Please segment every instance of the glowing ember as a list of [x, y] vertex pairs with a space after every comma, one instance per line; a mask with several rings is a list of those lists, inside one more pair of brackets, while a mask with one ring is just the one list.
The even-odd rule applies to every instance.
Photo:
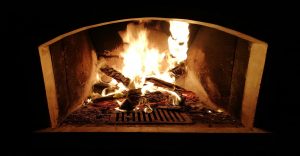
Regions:
[[217, 109], [218, 114], [219, 113], [222, 113], [224, 111], [221, 109]]

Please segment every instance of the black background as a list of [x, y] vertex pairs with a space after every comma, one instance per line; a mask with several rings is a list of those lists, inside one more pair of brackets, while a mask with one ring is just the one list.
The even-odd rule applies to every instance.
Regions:
[[[247, 2], [236, 5], [212, 5], [208, 7], [200, 2], [186, 2], [182, 1], [175, 4], [151, 1], [144, 1], [139, 4], [130, 4], [113, 1], [109, 4], [105, 2], [83, 4], [78, 2], [76, 6], [70, 5], [63, 5], [57, 2], [47, 2], [37, 5], [12, 5], [3, 13], [5, 22], [1, 34], [6, 34], [2, 61], [5, 73], [3, 77], [8, 78], [6, 92], [10, 95], [4, 98], [8, 101], [2, 103], [6, 106], [10, 106], [4, 111], [5, 120], [6, 144], [13, 148], [8, 150], [12, 152], [30, 152], [35, 153], [47, 151], [57, 153], [51, 149], [67, 150], [72, 149], [73, 153], [84, 153], [88, 151], [99, 153], [105, 151], [111, 153], [127, 153], [131, 154], [133, 150], [143, 150], [147, 155], [158, 149], [178, 154], [194, 151], [205, 153], [234, 153], [238, 151], [251, 152], [271, 153], [279, 149], [288, 152], [289, 150], [282, 149], [282, 144], [292, 143], [289, 139], [296, 139], [298, 127], [295, 120], [297, 116], [297, 102], [295, 94], [297, 89], [297, 77], [292, 73], [297, 73], [297, 57], [291, 56], [298, 51], [293, 45], [297, 45], [296, 26], [296, 10], [292, 5], [267, 3], [263, 5], [252, 2]], [[159, 17], [182, 18], [212, 23], [233, 29], [264, 41], [269, 44], [265, 68], [257, 108], [257, 112], [255, 120], [255, 126], [273, 133], [270, 134], [164, 134], [120, 133], [116, 134], [110, 133], [73, 133], [37, 134], [31, 132], [49, 126], [48, 114], [41, 67], [37, 47], [41, 44], [57, 36], [81, 27], [108, 21], [136, 17]]]

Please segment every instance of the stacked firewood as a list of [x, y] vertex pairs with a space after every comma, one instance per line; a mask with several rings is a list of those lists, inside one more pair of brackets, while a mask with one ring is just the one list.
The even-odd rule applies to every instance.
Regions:
[[[146, 93], [146, 95], [142, 96], [141, 93], [141, 88], [137, 88], [139, 89], [130, 89], [129, 91], [125, 92], [121, 95], [115, 96], [117, 95], [111, 95], [102, 97], [98, 97], [94, 99], [93, 98], [93, 103], [95, 103], [102, 102], [107, 100], [124, 99], [120, 108], [128, 111], [132, 110], [138, 105], [141, 103], [145, 102], [145, 98], [148, 103], [167, 103], [168, 101], [168, 96], [167, 96], [161, 92], [158, 91], [153, 93]], [[184, 102], [185, 97], [182, 93], [186, 91], [185, 89], [181, 87], [176, 85], [156, 78], [151, 77], [147, 78], [146, 77], [146, 82], [150, 82], [154, 84], [156, 86], [168, 89], [168, 90], [176, 92], [181, 98], [182, 99], [180, 104], [182, 105]], [[103, 65], [100, 69], [103, 73], [119, 82], [124, 84], [125, 86], [129, 85], [131, 80], [118, 71], [107, 65]], [[107, 90], [111, 89], [112, 90], [117, 88], [114, 88], [108, 84], [101, 82], [99, 82], [93, 85], [93, 92], [97, 93], [101, 93], [103, 90], [107, 88]], [[174, 74], [178, 76], [177, 77], [185, 73], [185, 68], [184, 70], [185, 64], [183, 63], [176, 67], [170, 71]]]

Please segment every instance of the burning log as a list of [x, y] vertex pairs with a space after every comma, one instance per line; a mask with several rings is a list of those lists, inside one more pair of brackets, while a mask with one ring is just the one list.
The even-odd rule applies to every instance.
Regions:
[[123, 109], [128, 111], [132, 110], [139, 104], [141, 96], [141, 90], [140, 88], [138, 89], [133, 89], [128, 91], [127, 97], [126, 99], [120, 107], [120, 109]]
[[94, 99], [92, 99], [93, 103], [103, 102], [104, 101], [113, 100], [120, 99], [125, 97], [125, 94], [120, 95], [116, 96], [116, 94], [107, 96], [103, 97], [99, 97]]
[[181, 87], [171, 83], [155, 78], [151, 77], [147, 78], [146, 77], [146, 81], [154, 83], [156, 86], [167, 88], [175, 91], [180, 91], [178, 92], [182, 91], [185, 91], [185, 89]]
[[118, 86], [114, 86], [107, 83], [101, 82], [97, 82], [97, 83], [93, 85], [92, 90], [95, 94], [96, 93], [102, 94], [102, 93], [105, 89], [106, 94], [112, 92], [114, 92], [117, 88], [118, 90]]
[[93, 85], [92, 89], [94, 93], [101, 93], [103, 89], [104, 90], [106, 88], [110, 87], [110, 85], [106, 83], [101, 82], [97, 82], [97, 83]]
[[170, 71], [175, 77], [176, 78], [177, 78], [185, 74], [186, 72], [186, 66], [184, 62], [181, 62], [179, 65], [170, 70]]
[[121, 82], [126, 86], [128, 86], [130, 82], [130, 79], [126, 77], [121, 73], [112, 68], [107, 65], [104, 66], [99, 69], [108, 76], [109, 76], [115, 79], [116, 81]]
[[148, 102], [156, 103], [161, 102], [167, 99], [168, 98], [167, 95], [166, 95], [159, 91], [155, 91], [157, 92], [152, 92], [152, 93], [150, 92], [146, 93], [144, 97], [148, 100]]
[[[182, 95], [182, 92], [186, 91], [185, 89], [181, 87], [174, 84], [172, 84], [168, 82], [155, 78], [151, 78], [153, 77], [150, 78], [146, 78], [146, 82], [147, 81], [154, 83], [154, 85], [161, 87], [167, 88], [175, 92], [176, 92], [176, 93], [180, 98], [180, 100], [178, 104], [180, 105], [184, 105], [185, 101], [186, 98]], [[173, 98], [168, 98], [171, 100], [173, 100]]]
[[120, 56], [119, 55], [115, 55], [111, 54], [112, 52], [108, 50], [104, 50], [104, 52], [96, 56], [98, 56], [98, 60], [100, 57], [107, 58], [120, 58]]

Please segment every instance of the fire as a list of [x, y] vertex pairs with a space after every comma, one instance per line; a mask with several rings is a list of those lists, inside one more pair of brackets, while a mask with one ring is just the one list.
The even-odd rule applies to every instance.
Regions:
[[145, 81], [146, 76], [154, 76], [162, 78], [166, 81], [170, 82], [171, 81], [175, 81], [170, 77], [163, 73], [168, 71], [160, 71], [161, 65], [164, 60], [165, 54], [158, 51], [158, 49], [150, 48], [147, 37], [148, 31], [144, 27], [140, 27], [137, 30], [132, 28], [132, 25], [129, 24], [126, 33], [122, 36], [123, 42], [128, 43], [128, 47], [121, 55], [123, 58], [123, 68], [121, 73], [132, 80], [131, 88], [143, 88]]
[[171, 55], [175, 58], [171, 60], [176, 64], [180, 64], [179, 63], [187, 59], [188, 44], [189, 36], [189, 24], [185, 22], [175, 21], [170, 21], [170, 29], [171, 35], [168, 39], [169, 50]]
[[[149, 30], [145, 28], [143, 24], [137, 25], [132, 24], [128, 24], [125, 32], [120, 34], [122, 39], [125, 44], [124, 49], [120, 55], [123, 60], [123, 65], [120, 71], [123, 75], [131, 80], [130, 84], [127, 87], [113, 79], [110, 83], [112, 85], [118, 86], [114, 93], [107, 93], [105, 89], [102, 92], [102, 96], [106, 96], [117, 93], [121, 93], [126, 90], [135, 89], [141, 88], [142, 95], [145, 95], [146, 92], [151, 92], [158, 91], [165, 92], [169, 93], [173, 104], [175, 105], [179, 104], [180, 96], [175, 92], [171, 90], [165, 88], [154, 86], [154, 83], [145, 82], [146, 77], [154, 77], [170, 83], [175, 83], [175, 78], [170, 72], [174, 67], [187, 59], [188, 44], [189, 36], [189, 24], [185, 22], [177, 21], [170, 21], [170, 30], [171, 34], [168, 39], [168, 46], [169, 50], [162, 52], [155, 48], [149, 46], [149, 42], [148, 38]], [[99, 80], [99, 76], [97, 74], [97, 80]], [[117, 102], [120, 104], [120, 101]]]
[[[123, 74], [133, 80], [134, 88], [143, 88], [145, 84], [145, 77], [155, 77], [163, 80], [167, 82], [174, 83], [176, 79], [168, 72], [178, 64], [183, 61], [187, 59], [187, 55], [189, 35], [189, 24], [185, 22], [175, 21], [170, 21], [170, 29], [171, 35], [168, 39], [169, 53], [163, 53], [158, 50], [159, 49], [149, 48], [149, 42], [147, 38], [148, 33], [147, 29], [142, 26], [134, 29], [132, 25], [128, 24], [126, 33], [121, 36], [124, 42], [128, 44], [128, 48], [120, 55], [124, 58], [123, 63], [124, 65], [122, 71]], [[168, 61], [168, 67], [162, 70], [163, 61]]]
[[98, 72], [96, 75], [96, 82], [100, 81], [100, 77]]

